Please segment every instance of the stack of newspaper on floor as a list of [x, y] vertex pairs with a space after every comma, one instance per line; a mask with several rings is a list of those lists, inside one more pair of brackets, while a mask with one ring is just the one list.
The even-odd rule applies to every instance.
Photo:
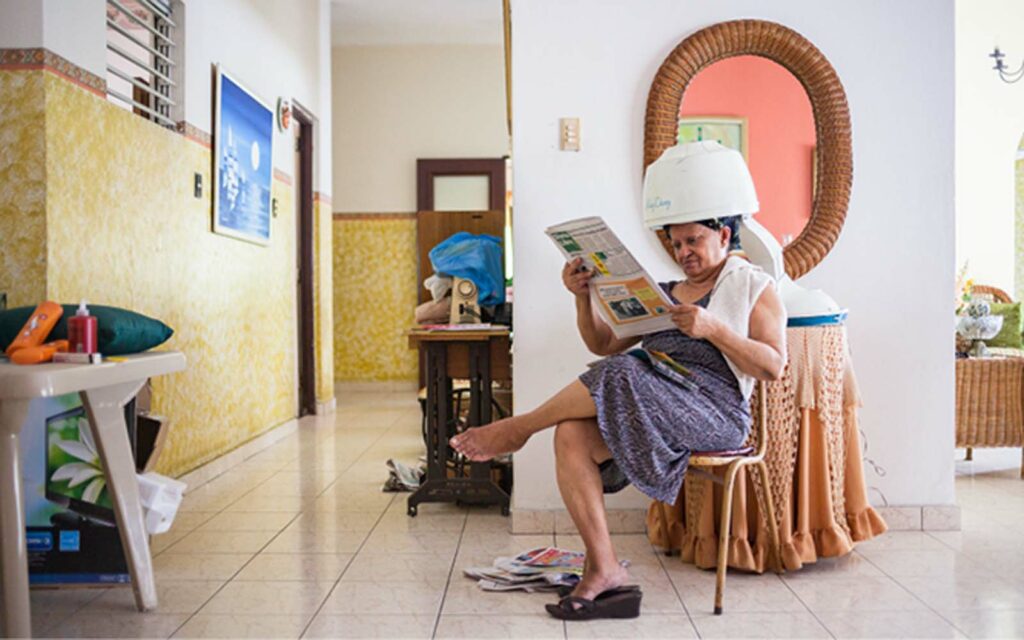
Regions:
[[468, 577], [478, 580], [478, 587], [486, 591], [504, 591], [523, 590], [528, 592], [547, 591], [554, 591], [563, 586], [575, 586], [582, 576], [584, 563], [584, 553], [551, 547], [543, 547], [524, 552], [512, 558], [498, 557], [490, 568], [466, 568], [463, 573]]

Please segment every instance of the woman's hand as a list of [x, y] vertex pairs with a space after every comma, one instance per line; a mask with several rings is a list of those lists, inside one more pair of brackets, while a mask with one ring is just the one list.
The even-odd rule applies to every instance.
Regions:
[[589, 295], [589, 280], [593, 277], [593, 272], [584, 268], [582, 258], [577, 258], [571, 262], [566, 263], [562, 271], [562, 276], [563, 282], [566, 288], [577, 297], [584, 297]]
[[681, 304], [670, 307], [669, 311], [673, 323], [681, 332], [695, 339], [709, 339], [719, 328], [718, 320], [704, 308], [693, 304]]

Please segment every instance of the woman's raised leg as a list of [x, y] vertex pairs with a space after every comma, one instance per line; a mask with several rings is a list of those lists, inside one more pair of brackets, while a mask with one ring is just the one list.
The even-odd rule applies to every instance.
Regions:
[[488, 425], [470, 429], [450, 439], [450, 445], [457, 451], [474, 461], [482, 461], [520, 449], [533, 434], [567, 420], [593, 418], [596, 414], [596, 407], [586, 386], [580, 380], [575, 380], [533, 411], [494, 422]]
[[555, 436], [556, 466], [558, 485], [564, 502], [584, 542], [587, 560], [585, 574], [573, 594], [583, 598], [592, 599], [605, 591], [623, 585], [629, 576], [627, 570], [619, 564], [608, 529], [599, 462], [609, 459], [611, 455], [600, 434], [596, 421], [592, 419], [562, 421], [557, 425]]

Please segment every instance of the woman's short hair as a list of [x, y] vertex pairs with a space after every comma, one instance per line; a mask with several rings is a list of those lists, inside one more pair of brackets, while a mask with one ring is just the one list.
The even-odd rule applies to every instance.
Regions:
[[[719, 231], [722, 227], [728, 227], [731, 232], [730, 238], [729, 251], [735, 251], [741, 249], [741, 245], [739, 233], [739, 223], [741, 219], [740, 215], [735, 215], [696, 221], [693, 223], [705, 226], [715, 231]], [[672, 225], [666, 225], [662, 228], [667, 235]]]

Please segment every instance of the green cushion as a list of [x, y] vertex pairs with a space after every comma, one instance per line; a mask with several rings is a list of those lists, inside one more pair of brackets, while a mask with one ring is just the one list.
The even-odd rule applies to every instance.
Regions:
[[[161, 345], [173, 335], [173, 330], [158, 320], [124, 309], [99, 305], [89, 305], [90, 314], [97, 318], [98, 330], [98, 348], [100, 353], [106, 356], [112, 356], [142, 352]], [[0, 312], [0, 353], [11, 342], [30, 317], [36, 307], [20, 307]], [[75, 314], [78, 306], [65, 304], [63, 306], [64, 313], [48, 337], [46, 342], [67, 338], [67, 318]]]
[[1004, 317], [1001, 331], [995, 338], [985, 341], [989, 347], [1022, 348], [1022, 337], [1021, 333], [1022, 327], [1021, 302], [1014, 303], [991, 303], [991, 314]]

